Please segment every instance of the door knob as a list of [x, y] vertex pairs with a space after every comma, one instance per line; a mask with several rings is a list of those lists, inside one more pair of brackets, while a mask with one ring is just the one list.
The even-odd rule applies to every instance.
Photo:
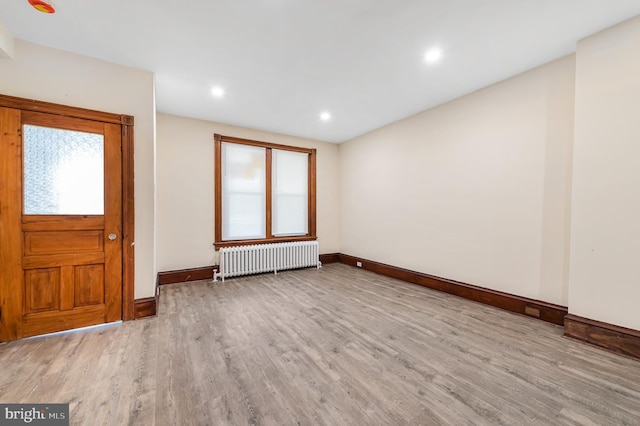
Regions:
[[115, 240], [117, 237], [118, 236], [114, 233], [110, 233], [108, 236], [108, 239], [111, 240]]

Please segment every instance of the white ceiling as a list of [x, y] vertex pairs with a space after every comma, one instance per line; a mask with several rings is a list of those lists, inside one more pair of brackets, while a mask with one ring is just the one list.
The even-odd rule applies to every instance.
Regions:
[[[339, 143], [573, 52], [579, 39], [640, 13], [639, 0], [179, 0], [53, 0], [58, 13], [49, 16], [35, 11], [25, 0], [0, 1], [0, 19], [15, 38], [156, 72], [157, 111]], [[423, 60], [425, 52], [435, 45], [443, 50], [442, 62], [429, 66]], [[223, 86], [226, 94], [221, 100], [210, 95], [212, 86]], [[327, 122], [319, 121], [321, 111], [329, 111], [333, 118]]]

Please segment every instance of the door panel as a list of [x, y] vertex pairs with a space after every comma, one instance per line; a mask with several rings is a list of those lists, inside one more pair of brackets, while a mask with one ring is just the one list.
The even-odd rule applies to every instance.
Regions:
[[24, 237], [24, 256], [27, 256], [47, 253], [51, 254], [56, 253], [93, 252], [100, 252], [104, 250], [103, 243], [102, 234], [99, 230], [89, 231], [80, 231], [74, 230], [49, 232], [45, 231], [36, 232], [30, 231], [24, 231], [23, 227]]
[[105, 290], [104, 283], [105, 269], [103, 264], [95, 264], [93, 265], [84, 265], [74, 266], [72, 270], [74, 278], [74, 285], [75, 306], [80, 306], [99, 305], [104, 303], [104, 296]]
[[25, 296], [25, 313], [30, 314], [56, 310], [60, 310], [60, 292], [61, 272], [60, 268], [43, 268], [39, 269], [33, 269], [25, 270], [24, 280]]
[[[122, 319], [122, 204], [121, 125], [33, 112], [18, 112], [19, 128], [23, 128], [22, 137], [13, 145], [1, 140], [0, 159], [8, 154], [11, 159], [10, 172], [3, 173], [12, 184], [0, 184], [4, 189], [10, 185], [19, 189], [12, 196], [12, 207], [5, 206], [9, 197], [0, 195], [0, 209], [10, 210], [16, 222], [1, 221], [3, 230], [9, 232], [0, 241], [10, 243], [14, 254], [5, 256], [14, 264], [9, 270], [3, 270], [0, 292], [3, 314], [0, 340], [8, 340], [114, 321]], [[11, 124], [16, 125], [15, 116]]]

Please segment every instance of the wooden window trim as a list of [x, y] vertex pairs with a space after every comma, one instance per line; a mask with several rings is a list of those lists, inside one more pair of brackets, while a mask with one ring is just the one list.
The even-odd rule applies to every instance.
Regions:
[[[316, 149], [304, 148], [221, 135], [214, 133], [214, 189], [214, 217], [214, 243], [215, 249], [243, 245], [283, 242], [306, 241], [312, 241], [317, 239], [316, 230]], [[236, 240], [222, 241], [222, 146], [223, 142], [266, 148], [266, 231], [266, 238], [243, 240]], [[272, 235], [272, 171], [271, 162], [273, 149], [305, 153], [309, 155], [308, 180], [308, 235], [294, 236], [276, 237]]]

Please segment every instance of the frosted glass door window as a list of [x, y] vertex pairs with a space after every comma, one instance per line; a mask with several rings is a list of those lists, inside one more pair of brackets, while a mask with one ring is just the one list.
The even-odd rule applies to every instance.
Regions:
[[23, 147], [24, 153], [24, 214], [79, 215], [104, 215], [104, 135], [29, 125], [24, 125]]
[[266, 230], [265, 222], [266, 208], [266, 152], [264, 148], [236, 144], [222, 143], [222, 172], [223, 176], [222, 201], [222, 240], [233, 240], [265, 238]]
[[274, 236], [293, 236], [306, 235], [308, 231], [308, 168], [309, 156], [305, 153], [272, 149], [272, 189], [273, 217], [272, 230]]

